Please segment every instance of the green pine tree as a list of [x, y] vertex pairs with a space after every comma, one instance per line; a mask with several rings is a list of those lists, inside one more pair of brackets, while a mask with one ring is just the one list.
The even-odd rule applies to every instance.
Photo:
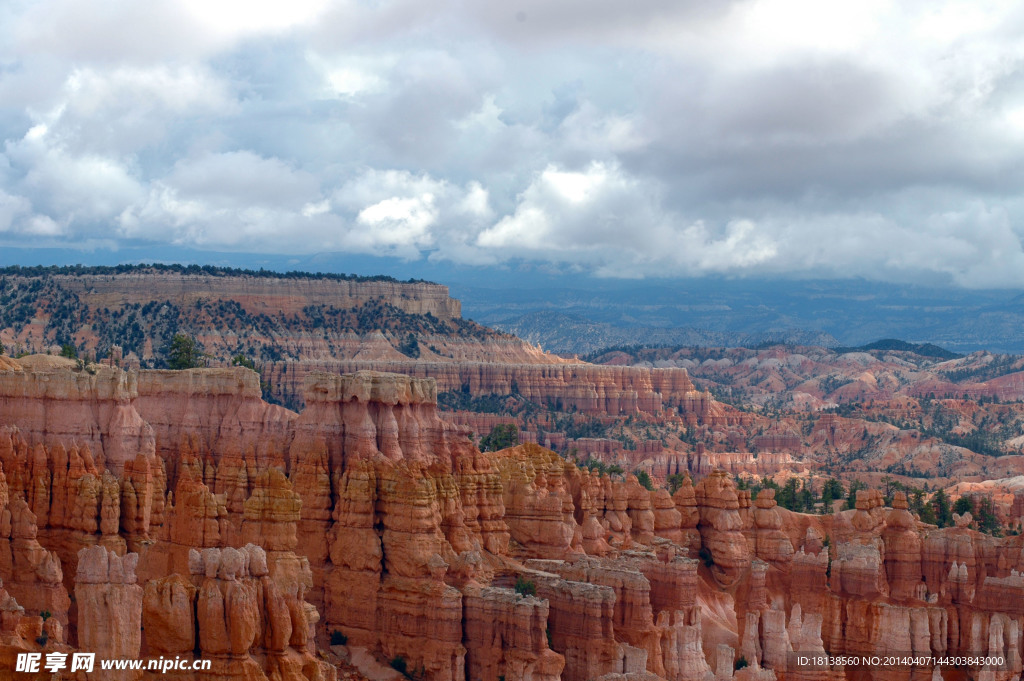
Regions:
[[167, 363], [170, 369], [179, 370], [201, 367], [205, 365], [206, 356], [202, 352], [196, 340], [187, 335], [179, 333], [174, 335], [168, 347], [167, 354]]

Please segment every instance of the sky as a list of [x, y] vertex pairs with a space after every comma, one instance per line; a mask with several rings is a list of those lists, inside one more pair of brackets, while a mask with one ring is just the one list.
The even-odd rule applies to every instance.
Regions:
[[497, 266], [513, 261], [602, 277], [741, 276], [849, 277], [970, 287], [1024, 287], [1024, 8], [1021, 2], [756, 0], [509, 0], [290, 0], [286, 3], [260, 0], [6, 0], [0, 7], [0, 247], [144, 253], [155, 259], [170, 249], [306, 256], [317, 253], [348, 253], [454, 266]]

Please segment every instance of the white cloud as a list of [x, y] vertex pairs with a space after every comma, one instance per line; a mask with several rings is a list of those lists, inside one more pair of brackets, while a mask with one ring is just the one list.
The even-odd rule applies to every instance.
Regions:
[[417, 174], [402, 170], [376, 170], [370, 169], [345, 182], [334, 194], [334, 202], [350, 210], [357, 212], [386, 199], [395, 198], [409, 198], [445, 195], [451, 190], [445, 181], [435, 179], [427, 174]]
[[493, 258], [482, 254], [469, 243], [483, 224], [493, 217], [487, 190], [476, 181], [461, 186], [424, 175], [417, 175], [404, 171], [367, 171], [346, 183], [333, 194], [332, 203], [345, 213], [354, 216], [352, 228], [348, 230], [344, 239], [346, 246], [357, 251], [415, 259], [425, 250], [434, 250], [433, 258], [449, 258], [461, 262], [476, 262]]
[[303, 57], [322, 79], [321, 95], [330, 98], [363, 96], [384, 91], [387, 86], [386, 71], [394, 67], [395, 59], [392, 55], [377, 56], [373, 58], [358, 57], [348, 54], [336, 57], [332, 55], [324, 55], [308, 49]]
[[642, 131], [640, 122], [633, 116], [610, 114], [603, 112], [587, 100], [578, 109], [564, 119], [560, 125], [560, 130], [568, 147], [593, 156], [613, 155], [640, 150], [650, 141]]
[[231, 107], [233, 103], [224, 83], [205, 68], [159, 65], [145, 68], [122, 66], [103, 71], [92, 68], [76, 68], [68, 78], [66, 88], [70, 105], [83, 117], [103, 114], [113, 109], [162, 109], [177, 116], [195, 109], [221, 112]]
[[641, 246], [664, 231], [663, 216], [659, 215], [658, 196], [617, 166], [595, 161], [583, 170], [569, 171], [550, 165], [538, 174], [522, 194], [513, 214], [506, 216], [479, 234], [477, 246], [506, 249], [516, 254], [589, 250], [605, 247], [619, 247], [630, 249]]
[[30, 129], [21, 140], [7, 142], [4, 150], [14, 169], [23, 172], [16, 184], [22, 193], [37, 198], [32, 202], [41, 210], [50, 211], [53, 216], [60, 216], [58, 222], [71, 224], [77, 221], [93, 222], [111, 219], [143, 193], [144, 189], [128, 167], [118, 159], [96, 154], [70, 152], [56, 133], [45, 124], [38, 124]]
[[353, 233], [354, 241], [372, 249], [378, 246], [411, 249], [407, 252], [417, 257], [420, 249], [430, 246], [433, 241], [430, 229], [437, 222], [438, 214], [433, 195], [427, 194], [412, 198], [389, 198], [367, 207], [358, 213], [356, 222], [366, 230]]
[[256, 205], [298, 208], [320, 195], [318, 179], [309, 172], [295, 168], [278, 158], [265, 158], [249, 151], [233, 151], [220, 153], [204, 153], [194, 158], [181, 159], [169, 174], [161, 181], [185, 194], [202, 198], [220, 207], [233, 208]]
[[492, 251], [554, 262], [570, 262], [590, 267], [603, 276], [633, 276], [676, 274], [697, 274], [749, 269], [771, 262], [779, 255], [779, 244], [750, 220], [736, 220], [726, 224], [720, 234], [701, 221], [691, 222], [664, 206], [660, 193], [618, 167], [595, 162], [582, 171], [569, 171], [550, 166], [540, 173], [522, 194], [514, 212], [479, 234], [476, 246]]
[[301, 252], [309, 247], [310, 241], [296, 241], [290, 230], [303, 229], [305, 236], [313, 236], [330, 221], [329, 206], [321, 196], [318, 181], [311, 174], [294, 168], [277, 158], [263, 158], [247, 151], [214, 154], [208, 153], [179, 161], [166, 176], [152, 182], [148, 196], [125, 209], [118, 217], [121, 232], [125, 237], [159, 240], [170, 236], [174, 243], [236, 248], [248, 245], [256, 250], [274, 248]]
[[185, 9], [189, 16], [212, 33], [232, 37], [255, 33], [276, 33], [298, 25], [307, 24], [315, 20], [328, 4], [327, 0], [290, 0], [284, 3], [277, 0], [179, 0], [180, 5]]
[[677, 243], [681, 249], [682, 261], [690, 265], [693, 271], [700, 273], [709, 272], [727, 272], [731, 270], [750, 268], [773, 260], [779, 253], [778, 243], [768, 235], [759, 233], [756, 224], [749, 220], [742, 219], [730, 222], [726, 227], [723, 235], [717, 239], [710, 235], [704, 224], [699, 222], [683, 230], [682, 237]]
[[523, 0], [514, 7], [500, 3], [325, 0], [267, 1], [38, 0], [0, 5], [0, 232], [23, 245], [95, 242], [110, 237], [198, 247], [300, 253], [333, 250], [479, 264], [522, 258], [612, 276], [719, 273], [858, 275], [889, 279], [940, 278], [971, 286], [1024, 285], [1021, 239], [1024, 229], [1024, 10], [1010, 0], [868, 1], [838, 6], [802, 0], [642, 0], [628, 5], [610, 0]]
[[321, 215], [327, 213], [331, 210], [330, 202], [326, 200], [314, 203], [308, 203], [302, 207], [302, 215], [306, 217], [313, 217], [317, 215]]
[[489, 220], [493, 215], [493, 211], [490, 205], [489, 191], [478, 182], [473, 181], [468, 184], [465, 196], [457, 203], [457, 211], [472, 218], [483, 220]]
[[6, 232], [12, 229], [17, 218], [30, 212], [31, 208], [31, 204], [28, 199], [22, 196], [12, 195], [0, 190], [0, 232]]
[[65, 229], [48, 216], [42, 215], [33, 215], [26, 221], [22, 231], [30, 235], [48, 237], [59, 236], [65, 233]]
[[72, 0], [38, 0], [33, 2], [11, 3], [2, 23], [7, 32], [6, 49], [0, 48], [0, 53], [14, 53], [20, 57], [47, 54], [63, 57], [75, 62], [123, 63], [127, 61], [150, 64], [163, 60], [177, 60], [208, 57], [235, 46], [244, 39], [258, 37], [269, 38], [313, 23], [328, 4], [341, 5], [323, 0], [290, 0], [286, 3], [269, 0], [153, 0], [144, 4], [128, 0], [99, 0], [85, 4]]

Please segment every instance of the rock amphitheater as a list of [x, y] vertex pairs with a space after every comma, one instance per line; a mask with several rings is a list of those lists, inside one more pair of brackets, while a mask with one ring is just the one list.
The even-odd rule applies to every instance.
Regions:
[[[303, 379], [305, 409], [300, 414], [262, 401], [258, 375], [243, 368], [131, 372], [41, 358], [0, 359], [0, 678], [33, 678], [11, 673], [17, 653], [94, 652], [101, 658], [170, 658], [211, 660], [209, 672], [102, 671], [61, 678], [313, 680], [408, 677], [417, 681], [565, 681], [774, 679], [999, 680], [1019, 679], [1024, 605], [1024, 537], [994, 538], [960, 526], [941, 530], [916, 521], [899, 493], [888, 509], [877, 491], [860, 491], [855, 509], [828, 515], [801, 515], [779, 508], [770, 489], [753, 499], [722, 472], [701, 472], [674, 493], [647, 490], [631, 475], [624, 482], [582, 471], [549, 450], [528, 444], [494, 453], [479, 453], [463, 429], [437, 417], [435, 380], [367, 371], [345, 375], [310, 372]], [[833, 656], [986, 656], [1003, 657], [1003, 665], [984, 667], [799, 664], [827, 653]]]

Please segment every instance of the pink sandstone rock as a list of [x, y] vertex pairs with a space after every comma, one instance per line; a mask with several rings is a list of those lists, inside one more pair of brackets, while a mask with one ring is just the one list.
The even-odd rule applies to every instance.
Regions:
[[747, 540], [741, 531], [743, 524], [739, 512], [739, 502], [732, 480], [723, 473], [714, 473], [698, 483], [695, 490], [696, 501], [700, 512], [700, 521], [699, 528], [703, 545], [709, 551], [714, 563], [714, 568], [727, 580], [734, 580], [742, 568], [750, 559]]
[[[95, 652], [100, 659], [138, 659], [141, 647], [143, 588], [138, 585], [135, 570], [138, 560], [138, 554], [130, 554], [120, 557], [100, 545], [80, 550], [75, 583], [75, 593], [78, 611], [78, 644], [84, 651]], [[105, 672], [111, 679], [135, 679], [141, 676], [140, 672], [127, 670]]]

